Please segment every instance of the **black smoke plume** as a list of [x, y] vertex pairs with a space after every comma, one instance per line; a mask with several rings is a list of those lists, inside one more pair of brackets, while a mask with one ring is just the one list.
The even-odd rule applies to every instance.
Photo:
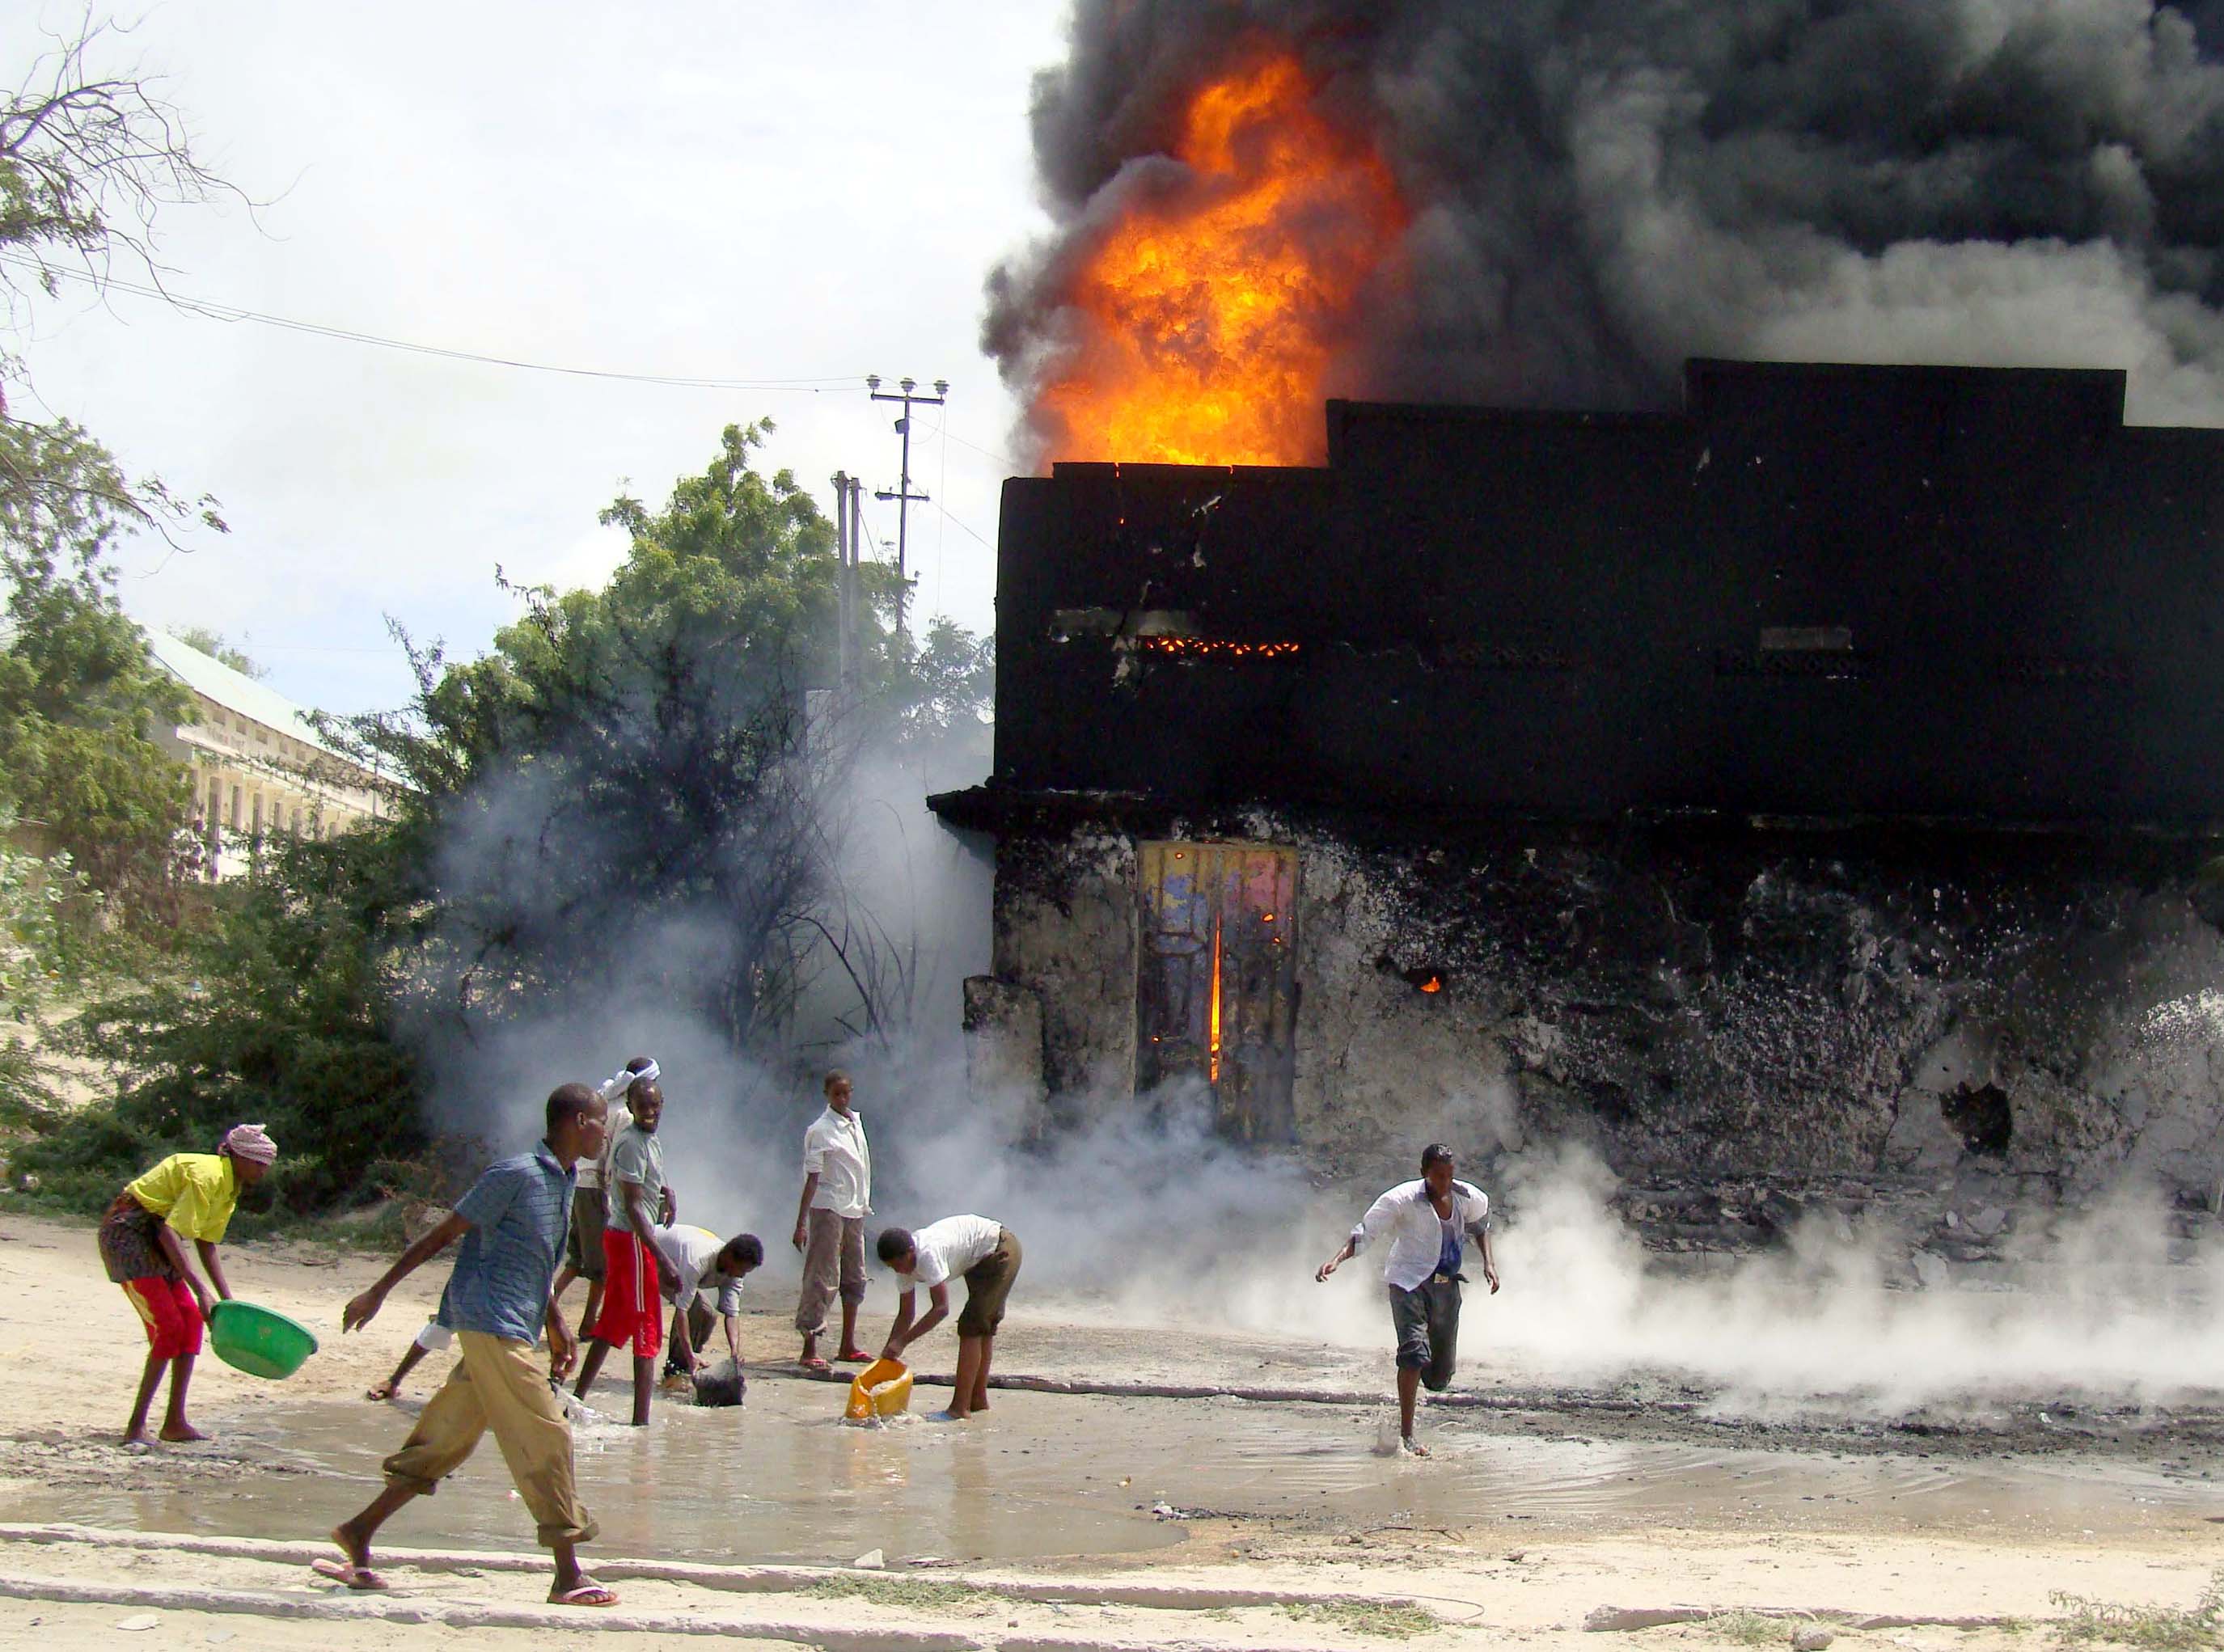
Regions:
[[1333, 370], [1330, 394], [1621, 408], [1672, 405], [1685, 356], [2126, 368], [2134, 422], [2219, 425], [2224, 413], [2224, 0], [2174, 6], [2142, 0], [1077, 0], [1069, 60], [1038, 79], [1032, 129], [1052, 235], [992, 274], [983, 342], [1024, 400], [1053, 367], [1072, 319], [1060, 307], [1067, 274], [1140, 176], [1169, 165], [1163, 152], [1194, 89], [1267, 38], [1296, 51], [1316, 78], [1322, 112], [1372, 133], [1413, 212], [1400, 249]]

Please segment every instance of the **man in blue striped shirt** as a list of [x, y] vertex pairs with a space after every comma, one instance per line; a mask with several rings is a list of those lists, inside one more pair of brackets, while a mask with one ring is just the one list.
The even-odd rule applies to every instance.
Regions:
[[[575, 1550], [598, 1530], [577, 1494], [570, 1428], [550, 1381], [568, 1372], [578, 1351], [553, 1302], [551, 1289], [568, 1233], [578, 1163], [600, 1153], [606, 1128], [606, 1102], [584, 1084], [565, 1084], [551, 1094], [546, 1107], [547, 1138], [533, 1151], [492, 1164], [458, 1203], [453, 1214], [409, 1248], [376, 1284], [346, 1304], [343, 1330], [357, 1330], [371, 1320], [395, 1284], [460, 1237], [462, 1244], [445, 1296], [446, 1321], [456, 1329], [459, 1359], [401, 1447], [383, 1463], [388, 1489], [332, 1535], [347, 1559], [314, 1562], [317, 1571], [357, 1590], [384, 1590], [388, 1583], [371, 1567], [370, 1541], [384, 1521], [414, 1497], [431, 1494], [491, 1429], [556, 1566], [552, 1603], [602, 1607], [616, 1604], [616, 1593], [582, 1573]], [[545, 1367], [533, 1354], [543, 1327], [550, 1344]]]

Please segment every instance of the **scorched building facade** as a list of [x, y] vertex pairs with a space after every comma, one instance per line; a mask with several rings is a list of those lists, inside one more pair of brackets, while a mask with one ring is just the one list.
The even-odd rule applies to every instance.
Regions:
[[2224, 1102], [2208, 1071], [2207, 992], [2222, 965], [2206, 868], [2224, 812], [2224, 432], [2126, 427], [2120, 373], [1696, 363], [1680, 413], [1620, 415], [1330, 403], [1329, 464], [1317, 470], [1073, 464], [1006, 483], [999, 545], [997, 749], [988, 784], [934, 800], [944, 819], [996, 838], [995, 960], [967, 999], [977, 1081], [1033, 1088], [1055, 1119], [1201, 1086], [1223, 1132], [1358, 1174], [1393, 1169], [1436, 1135], [1478, 1152], [1579, 1139], [1627, 1176], [1755, 1176], [1791, 1196], [1923, 1188], [1943, 1202], [2072, 1198], [2129, 1172], [2195, 1190], [2224, 1179]]

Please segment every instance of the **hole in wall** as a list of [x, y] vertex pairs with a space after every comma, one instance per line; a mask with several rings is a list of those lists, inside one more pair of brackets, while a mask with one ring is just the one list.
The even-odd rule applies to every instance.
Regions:
[[2007, 1095], [1997, 1084], [1987, 1083], [1980, 1085], [1963, 1085], [1941, 1100], [1941, 1111], [1947, 1126], [1959, 1136], [1968, 1151], [1992, 1157], [2004, 1156], [2012, 1141], [2012, 1115]]

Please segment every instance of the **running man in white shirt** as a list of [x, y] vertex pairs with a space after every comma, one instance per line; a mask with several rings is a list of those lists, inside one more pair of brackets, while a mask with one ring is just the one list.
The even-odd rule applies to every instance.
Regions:
[[1422, 1153], [1422, 1179], [1399, 1185], [1382, 1194], [1353, 1229], [1343, 1247], [1317, 1271], [1317, 1280], [1323, 1282], [1368, 1244], [1386, 1238], [1390, 1241], [1383, 1268], [1393, 1324], [1403, 1449], [1416, 1457], [1429, 1454], [1414, 1441], [1414, 1418], [1418, 1386], [1437, 1393], [1448, 1387], [1455, 1372], [1462, 1285], [1461, 1258], [1465, 1239], [1471, 1236], [1478, 1245], [1485, 1280], [1493, 1295], [1501, 1288], [1490, 1244], [1488, 1197], [1471, 1185], [1455, 1180], [1452, 1151], [1443, 1144], [1432, 1144]]
[[871, 1358], [856, 1343], [856, 1320], [866, 1294], [864, 1220], [870, 1209], [871, 1159], [862, 1120], [851, 1106], [852, 1086], [847, 1075], [837, 1069], [825, 1075], [825, 1109], [806, 1129], [803, 1154], [804, 1183], [793, 1237], [794, 1248], [804, 1253], [803, 1277], [794, 1322], [803, 1339], [799, 1364], [807, 1370], [824, 1372], [831, 1367], [818, 1352], [818, 1339], [825, 1331], [827, 1306], [838, 1291], [842, 1306], [838, 1360], [861, 1363]]
[[[1020, 1266], [1020, 1246], [1015, 1236], [995, 1222], [975, 1214], [948, 1217], [913, 1233], [895, 1226], [882, 1231], [876, 1245], [879, 1258], [902, 1278], [898, 1315], [881, 1357], [900, 1360], [907, 1347], [938, 1325], [948, 1314], [948, 1282], [954, 1275], [964, 1277], [969, 1296], [957, 1321], [959, 1352], [952, 1399], [948, 1409], [930, 1420], [958, 1422], [989, 1408], [987, 1390], [995, 1341], [1012, 1283]], [[926, 1315], [915, 1317], [916, 1286], [928, 1287], [932, 1305]]]

